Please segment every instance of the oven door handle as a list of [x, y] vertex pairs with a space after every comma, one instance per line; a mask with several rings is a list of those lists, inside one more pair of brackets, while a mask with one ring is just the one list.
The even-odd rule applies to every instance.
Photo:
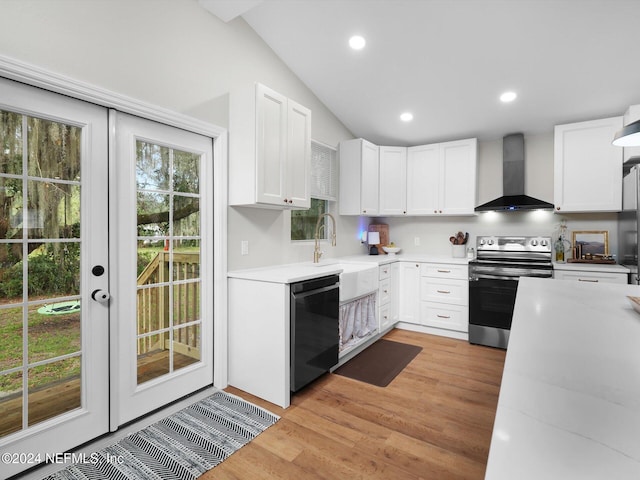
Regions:
[[471, 275], [470, 276], [469, 281], [477, 281], [481, 279], [496, 280], [504, 280], [517, 281], [519, 280], [519, 276], [501, 276], [497, 275], [479, 274], [473, 274]]

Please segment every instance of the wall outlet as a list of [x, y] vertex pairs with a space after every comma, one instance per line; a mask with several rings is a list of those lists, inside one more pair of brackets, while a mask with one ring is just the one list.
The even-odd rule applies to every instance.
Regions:
[[246, 240], [242, 240], [241, 243], [241, 255], [248, 255], [249, 253], [249, 242]]
[[414, 237], [414, 246], [420, 246], [420, 237]]

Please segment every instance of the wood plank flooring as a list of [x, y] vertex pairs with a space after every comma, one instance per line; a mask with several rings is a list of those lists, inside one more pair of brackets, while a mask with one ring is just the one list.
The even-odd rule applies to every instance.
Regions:
[[274, 478], [303, 480], [316, 478], [331, 479], [480, 479], [484, 476], [506, 351], [486, 347], [471, 345], [464, 341], [394, 329], [384, 338], [424, 347], [419, 354], [385, 389], [333, 374], [327, 374], [292, 398], [292, 407], [285, 410], [232, 387], [227, 390], [267, 409], [282, 417], [277, 423], [217, 467], [201, 476], [199, 480], [220, 479]]

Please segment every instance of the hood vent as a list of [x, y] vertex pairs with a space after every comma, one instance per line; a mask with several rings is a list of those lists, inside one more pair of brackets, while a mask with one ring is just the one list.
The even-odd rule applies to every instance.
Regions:
[[507, 135], [503, 139], [503, 196], [475, 208], [475, 211], [513, 211], [520, 210], [553, 209], [553, 204], [528, 196], [524, 194], [524, 176], [525, 172], [524, 157], [524, 135], [521, 133]]

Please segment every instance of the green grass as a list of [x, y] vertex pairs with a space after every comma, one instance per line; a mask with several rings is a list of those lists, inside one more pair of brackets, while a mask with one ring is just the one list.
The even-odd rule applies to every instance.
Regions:
[[[40, 315], [35, 306], [30, 308], [28, 315], [28, 361], [31, 363], [79, 351], [81, 347], [80, 334], [80, 316], [78, 312], [67, 315]], [[0, 351], [0, 370], [22, 366], [23, 348], [22, 307], [13, 308], [0, 310], [0, 343], [2, 347]], [[40, 387], [50, 382], [52, 378], [58, 379], [80, 374], [80, 362], [61, 361], [36, 368], [30, 372], [29, 384], [31, 388]], [[8, 392], [19, 390], [22, 386], [22, 381], [19, 375], [1, 375], [0, 380], [0, 392]]]

